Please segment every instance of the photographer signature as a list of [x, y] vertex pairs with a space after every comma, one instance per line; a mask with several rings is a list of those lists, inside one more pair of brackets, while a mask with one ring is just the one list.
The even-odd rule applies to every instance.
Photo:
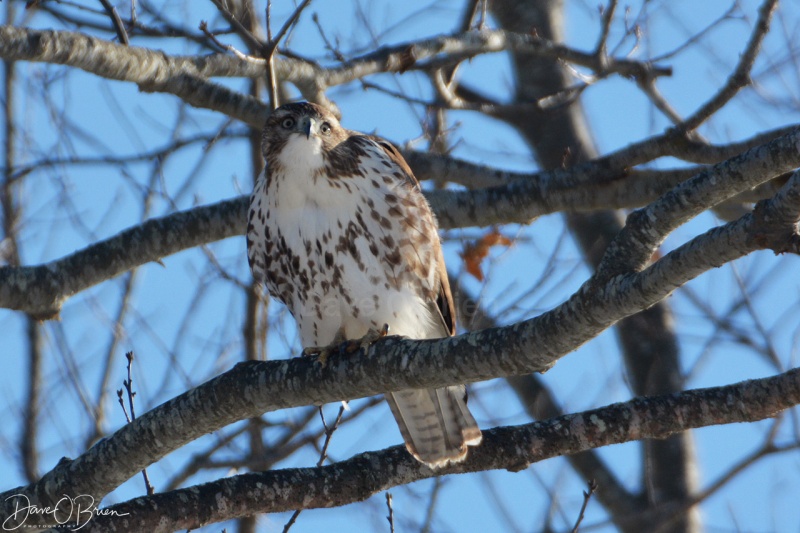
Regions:
[[69, 522], [73, 522], [73, 530], [79, 530], [84, 526], [95, 516], [127, 516], [128, 514], [109, 509], [100, 509], [95, 507], [95, 498], [90, 495], [81, 495], [73, 497], [65, 495], [51, 506], [41, 507], [31, 503], [29, 498], [24, 493], [10, 496], [5, 500], [14, 499], [14, 512], [5, 519], [2, 524], [3, 531], [12, 531], [24, 526], [27, 519], [32, 515], [38, 516], [51, 515], [53, 521], [59, 525], [64, 525]]

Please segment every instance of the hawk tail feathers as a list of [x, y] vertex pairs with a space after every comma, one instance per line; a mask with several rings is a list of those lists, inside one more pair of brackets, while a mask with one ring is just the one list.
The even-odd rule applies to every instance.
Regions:
[[467, 406], [464, 386], [452, 386], [440, 389], [421, 389], [401, 391], [387, 394], [386, 399], [397, 422], [408, 450], [415, 458], [432, 468], [440, 468], [448, 464], [462, 461], [466, 458], [468, 446], [478, 445], [482, 438], [481, 432]]

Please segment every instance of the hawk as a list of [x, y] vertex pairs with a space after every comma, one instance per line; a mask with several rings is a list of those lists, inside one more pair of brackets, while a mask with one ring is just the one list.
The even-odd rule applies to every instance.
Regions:
[[[265, 171], [258, 177], [250, 202], [247, 235], [248, 258], [255, 280], [265, 283], [271, 295], [286, 305], [298, 324], [302, 345], [312, 352], [348, 341], [379, 338], [381, 329], [388, 325], [393, 333], [416, 339], [442, 338], [455, 334], [455, 312], [435, 219], [410, 168], [394, 146], [381, 138], [344, 129], [330, 112], [314, 103], [285, 104], [269, 115], [263, 132], [262, 151], [266, 161]], [[409, 452], [417, 459], [433, 468], [464, 460], [468, 447], [479, 444], [483, 436], [467, 406], [464, 385], [435, 389], [406, 390], [385, 395]]]

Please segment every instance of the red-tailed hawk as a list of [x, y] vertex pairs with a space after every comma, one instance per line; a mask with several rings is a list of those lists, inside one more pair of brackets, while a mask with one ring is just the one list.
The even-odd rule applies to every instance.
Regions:
[[[395, 147], [383, 139], [344, 129], [331, 113], [312, 103], [291, 103], [274, 110], [265, 124], [262, 146], [267, 168], [258, 178], [251, 198], [247, 236], [248, 258], [255, 279], [265, 283], [271, 295], [284, 303], [297, 321], [303, 347], [317, 347], [370, 336], [388, 324], [392, 333], [418, 339], [440, 338], [455, 334], [455, 312], [435, 220], [412, 172]], [[433, 468], [465, 459], [468, 446], [480, 444], [482, 435], [466, 404], [465, 386], [454, 386], [433, 390], [406, 390], [385, 395], [411, 455]]]

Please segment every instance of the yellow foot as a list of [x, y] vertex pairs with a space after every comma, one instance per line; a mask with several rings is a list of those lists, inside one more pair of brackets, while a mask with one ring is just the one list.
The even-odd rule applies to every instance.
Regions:
[[378, 340], [388, 335], [389, 329], [388, 324], [385, 324], [379, 329], [370, 328], [364, 336], [356, 340], [351, 340], [346, 342], [347, 345], [346, 350], [347, 353], [352, 353], [360, 349], [366, 350], [369, 346]]
[[336, 336], [333, 343], [326, 346], [316, 347], [305, 347], [302, 352], [304, 356], [315, 355], [323, 367], [327, 364], [328, 357], [333, 353], [337, 353], [350, 355], [362, 349], [367, 349], [371, 344], [388, 335], [389, 329], [388, 324], [384, 324], [382, 328], [378, 329], [370, 328], [364, 336], [359, 339], [347, 340], [342, 340], [343, 335], [339, 332]]
[[307, 347], [303, 349], [302, 354], [304, 356], [312, 356], [316, 355], [318, 360], [322, 365], [324, 367], [330, 354], [333, 350], [337, 348], [336, 344], [324, 347]]

